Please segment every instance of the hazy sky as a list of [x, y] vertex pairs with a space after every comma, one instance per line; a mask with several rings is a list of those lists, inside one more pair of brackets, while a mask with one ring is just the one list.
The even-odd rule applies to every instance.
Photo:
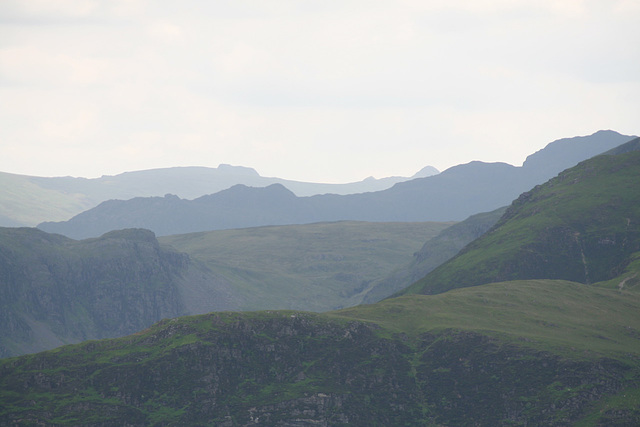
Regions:
[[1, 0], [0, 5], [0, 171], [43, 176], [97, 176], [151, 168], [194, 165], [215, 167], [221, 163], [254, 167], [261, 175], [316, 182], [343, 182], [394, 175], [409, 176], [428, 164], [442, 169], [472, 160], [501, 161], [520, 166], [525, 157], [556, 139], [612, 129], [625, 134], [640, 134], [640, 1], [516, 0], [271, 1], [49, 0]]

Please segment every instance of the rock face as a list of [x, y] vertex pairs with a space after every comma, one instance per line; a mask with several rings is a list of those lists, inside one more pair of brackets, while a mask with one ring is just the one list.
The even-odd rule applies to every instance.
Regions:
[[163, 318], [185, 314], [176, 287], [176, 279], [187, 267], [188, 259], [185, 255], [160, 247], [153, 233], [145, 230], [126, 230], [109, 233], [100, 238], [83, 241], [74, 241], [61, 236], [44, 233], [36, 229], [20, 228], [2, 228], [0, 232], [0, 328], [3, 332], [0, 338], [0, 357], [46, 349], [66, 343], [98, 338], [121, 336], [137, 331]]
[[[475, 333], [448, 331], [411, 337], [402, 334], [384, 338], [377, 326], [354, 321], [340, 321], [305, 313], [277, 312], [269, 313], [222, 313], [164, 321], [148, 330], [126, 338], [85, 343], [35, 355], [0, 361], [0, 425], [12, 425], [17, 422], [47, 425], [81, 424], [86, 425], [212, 425], [229, 426], [252, 425], [287, 426], [316, 425], [324, 426], [347, 425], [569, 425], [582, 417], [593, 402], [620, 391], [629, 368], [617, 361], [602, 359], [570, 360], [544, 352], [529, 350]], [[617, 414], [625, 422], [639, 422], [639, 413]]]

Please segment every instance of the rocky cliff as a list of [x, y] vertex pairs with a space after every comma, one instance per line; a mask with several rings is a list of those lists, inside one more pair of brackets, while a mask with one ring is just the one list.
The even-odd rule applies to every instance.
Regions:
[[0, 357], [47, 349], [66, 343], [98, 338], [121, 336], [140, 330], [163, 318], [185, 314], [176, 285], [176, 280], [188, 265], [188, 258], [183, 254], [161, 247], [152, 232], [144, 230], [125, 230], [108, 233], [100, 238], [78, 241], [28, 228], [0, 228], [0, 328], [3, 332], [0, 338]]
[[[414, 336], [389, 335], [376, 325], [296, 312], [276, 312], [247, 314], [222, 313], [164, 321], [146, 331], [127, 338], [88, 343], [0, 362], [1, 425], [20, 423], [44, 425], [204, 425], [235, 426], [246, 425], [292, 426], [313, 425], [463, 425], [486, 426], [509, 425], [569, 425], [583, 418], [597, 401], [618, 394], [628, 382], [630, 367], [614, 359], [598, 358], [571, 359], [545, 352], [528, 349], [480, 334], [451, 330]], [[598, 415], [605, 424], [617, 417], [624, 422], [640, 422], [638, 411], [625, 410]]]

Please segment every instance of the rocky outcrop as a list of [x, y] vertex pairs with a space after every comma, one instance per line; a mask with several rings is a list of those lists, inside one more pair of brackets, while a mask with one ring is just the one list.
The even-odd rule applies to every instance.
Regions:
[[[510, 425], [570, 425], [585, 416], [594, 402], [621, 391], [630, 368], [617, 361], [602, 359], [572, 360], [508, 343], [476, 333], [449, 330], [412, 338], [404, 335], [386, 336], [377, 326], [355, 321], [335, 321], [320, 315], [292, 312], [256, 313], [222, 313], [164, 321], [142, 333], [122, 339], [86, 343], [40, 354], [0, 361], [0, 417], [6, 426], [18, 421], [42, 425], [73, 424], [82, 419], [84, 425], [212, 425], [232, 426], [255, 425], [284, 426], [320, 425], [464, 425], [487, 426]], [[627, 421], [638, 421], [637, 414], [616, 415]]]
[[100, 238], [83, 241], [77, 241], [27, 228], [11, 229], [0, 229], [0, 328], [3, 332], [0, 338], [0, 357], [4, 357], [52, 348], [58, 345], [90, 339], [121, 336], [140, 330], [163, 318], [185, 314], [175, 282], [188, 265], [188, 256], [160, 246], [152, 232], [144, 230], [126, 230], [108, 233]]

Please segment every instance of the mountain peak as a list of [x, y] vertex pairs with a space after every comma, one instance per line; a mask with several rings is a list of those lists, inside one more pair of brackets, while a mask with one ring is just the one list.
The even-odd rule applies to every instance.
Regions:
[[439, 174], [440, 172], [439, 170], [432, 166], [429, 165], [424, 167], [412, 176], [412, 178], [421, 178]]
[[522, 166], [524, 168], [538, 169], [546, 171], [555, 175], [563, 170], [574, 166], [581, 161], [605, 152], [629, 141], [635, 137], [621, 134], [611, 130], [600, 130], [590, 135], [559, 139], [548, 144], [542, 149], [527, 157]]
[[240, 166], [235, 166], [228, 164], [219, 164], [217, 170], [220, 172], [239, 175], [260, 176], [256, 170], [252, 168], [248, 167]]

